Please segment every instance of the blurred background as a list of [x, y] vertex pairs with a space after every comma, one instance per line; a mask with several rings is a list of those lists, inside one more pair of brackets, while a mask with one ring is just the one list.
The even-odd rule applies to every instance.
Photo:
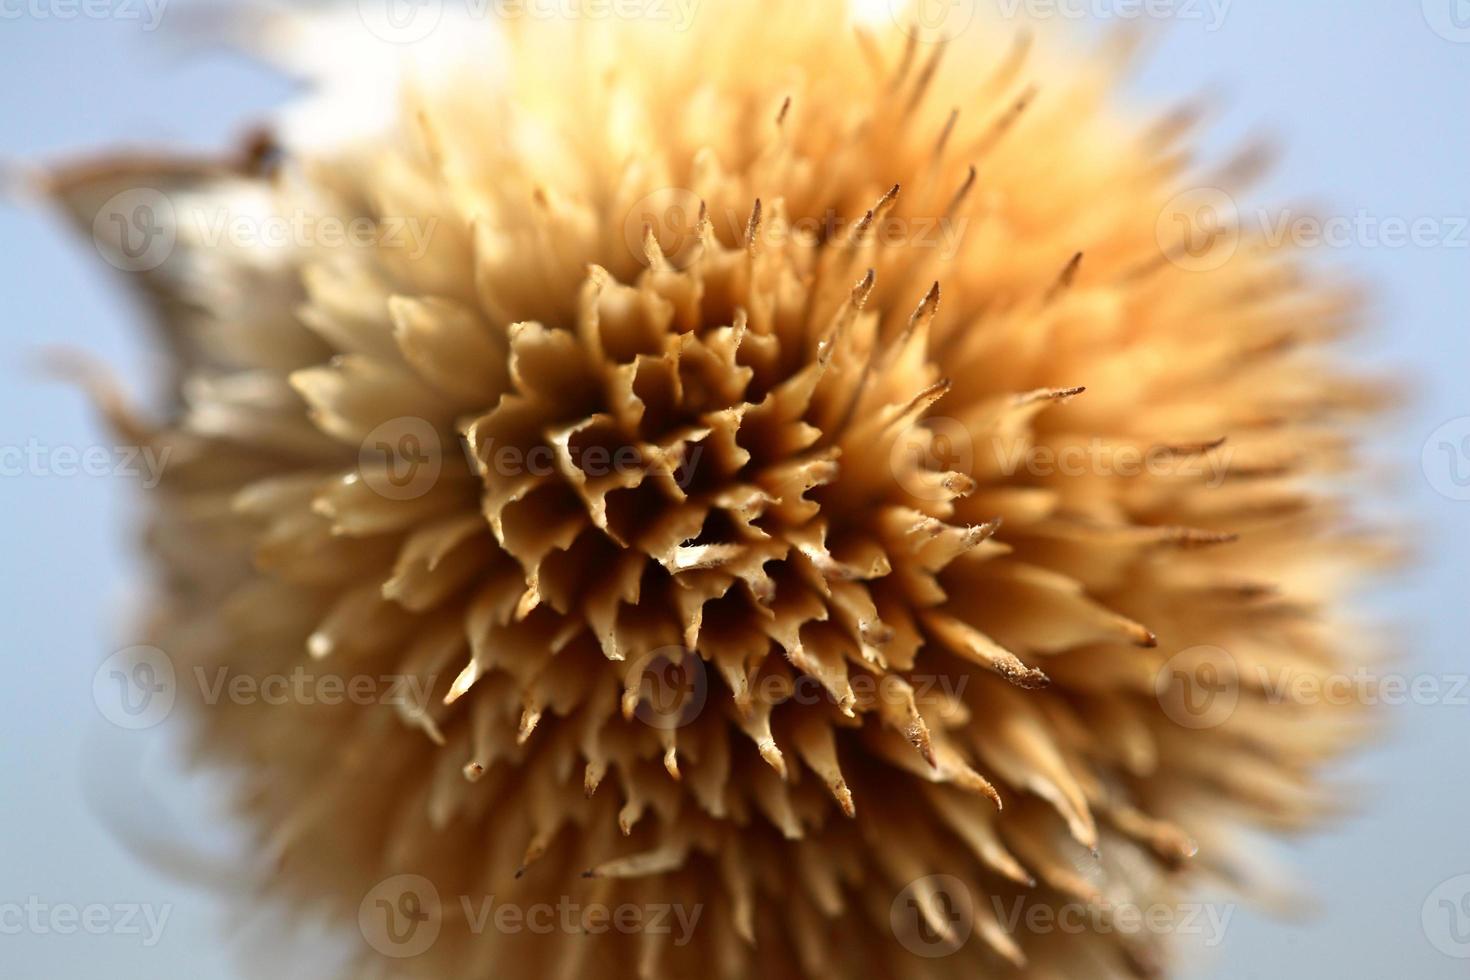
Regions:
[[[1375, 300], [1374, 330], [1351, 344], [1346, 355], [1411, 379], [1412, 404], [1373, 437], [1388, 519], [1417, 526], [1420, 561], [1362, 599], [1388, 624], [1403, 675], [1435, 693], [1386, 707], [1391, 737], [1343, 775], [1361, 790], [1359, 811], [1342, 825], [1282, 848], [1315, 900], [1293, 922], [1236, 909], [1224, 945], [1191, 967], [1190, 976], [1217, 978], [1443, 978], [1464, 976], [1470, 961], [1470, 709], [1470, 601], [1470, 329], [1470, 3], [1465, 0], [1061, 0], [1029, 4], [1017, 0], [1000, 7], [1064, 19], [1083, 31], [1141, 19], [1156, 36], [1129, 95], [1140, 108], [1160, 108], [1201, 92], [1217, 97], [1204, 149], [1217, 160], [1256, 135], [1271, 137], [1284, 151], [1270, 178], [1243, 210], [1309, 207], [1341, 231], [1319, 246], [1324, 262], [1366, 287]], [[16, 169], [116, 147], [218, 150], [289, 97], [294, 84], [224, 47], [179, 43], [189, 20], [183, 0], [70, 0], [0, 0], [0, 164], [13, 191], [0, 200], [0, 292], [6, 299], [0, 347], [0, 485], [7, 671], [0, 698], [0, 977], [32, 980], [103, 975], [119, 980], [178, 976], [236, 978], [238, 945], [262, 950], [261, 935], [244, 933], [215, 894], [122, 842], [150, 836], [187, 842], [188, 849], [225, 854], [235, 843], [210, 808], [207, 776], [181, 778], [169, 724], [133, 733], [109, 724], [93, 697], [94, 676], [105, 657], [123, 647], [140, 576], [128, 519], [137, 491], [118, 456], [108, 468], [82, 465], [87, 449], [111, 445], [79, 391], [42, 377], [36, 352], [54, 344], [82, 348], [135, 380], [154, 370], [140, 321], [89, 242], [70, 235], [54, 214], [13, 194]], [[76, 908], [76, 920], [48, 918], [36, 928], [28, 909]], [[311, 976], [310, 967], [293, 958], [279, 965], [283, 978]]]

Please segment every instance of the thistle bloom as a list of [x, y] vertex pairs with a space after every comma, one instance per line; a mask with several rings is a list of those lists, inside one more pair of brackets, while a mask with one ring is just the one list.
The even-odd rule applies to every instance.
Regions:
[[[945, 44], [894, 23], [855, 25], [839, 0], [763, 5], [705, 0], [691, 24], [543, 20], [473, 25], [479, 55], [405, 82], [392, 126], [324, 148], [290, 144], [221, 164], [135, 160], [59, 173], [52, 189], [151, 298], [177, 366], [176, 407], [160, 422], [112, 408], [115, 425], [170, 454], [147, 536], [159, 589], [150, 639], [182, 667], [259, 678], [305, 669], [362, 695], [196, 705], [197, 753], [237, 776], [238, 805], [271, 865], [269, 896], [363, 932], [353, 976], [517, 977], [1117, 976], [1167, 968], [1165, 936], [1115, 925], [1116, 909], [1174, 901], [1193, 880], [1247, 881], [1246, 831], [1306, 828], [1333, 806], [1316, 775], [1363, 727], [1357, 705], [1279, 704], [1267, 681], [1352, 667], [1331, 603], [1369, 551], [1322, 491], [1347, 468], [1344, 422], [1374, 396], [1330, 366], [1321, 344], [1351, 320], [1353, 298], [1316, 280], [1291, 254], [1199, 217], [1252, 163], [1190, 179], [1187, 112], [1137, 124], [1110, 104], [1126, 45], [1084, 55], [978, 22]], [[473, 915], [480, 895], [504, 906], [641, 909], [641, 923], [511, 928]], [[1085, 907], [1081, 928], [1031, 929], [1009, 909]], [[134, 237], [144, 226], [168, 247], [147, 256]]]

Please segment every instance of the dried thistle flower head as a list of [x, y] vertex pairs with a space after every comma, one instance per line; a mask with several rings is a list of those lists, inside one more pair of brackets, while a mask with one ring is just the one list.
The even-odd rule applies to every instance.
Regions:
[[[1160, 935], [1110, 927], [1111, 908], [1172, 900], [1189, 875], [1240, 878], [1242, 830], [1306, 827], [1332, 805], [1313, 775], [1362, 725], [1354, 706], [1271, 704], [1258, 680], [1268, 671], [1332, 672], [1345, 656], [1327, 607], [1366, 552], [1308, 478], [1341, 472], [1347, 442], [1337, 420], [1370, 404], [1371, 393], [1330, 368], [1319, 348], [1353, 309], [1280, 250], [1202, 224], [1180, 149], [1187, 113], [1144, 126], [1113, 112], [1108, 97], [1127, 52], [1041, 51], [1011, 29], [976, 24], [946, 45], [893, 25], [856, 28], [838, 0], [765, 5], [705, 1], [687, 32], [638, 21], [481, 23], [489, 56], [444, 71], [451, 84], [406, 84], [398, 125], [327, 151], [284, 147], [219, 166], [139, 161], [60, 174], [54, 187], [115, 262], [138, 270], [177, 357], [178, 410], [156, 425], [113, 409], [117, 424], [171, 454], [148, 537], [162, 587], [153, 641], [183, 665], [259, 678], [305, 669], [372, 695], [200, 704], [197, 750], [239, 774], [240, 801], [274, 866], [271, 894], [364, 931], [358, 974], [426, 977], [1093, 976], [1156, 972], [1166, 961]], [[502, 929], [475, 917], [470, 895], [517, 906], [675, 907], [683, 923]], [[1032, 930], [1004, 914], [1018, 903], [1092, 908], [1083, 929]], [[1186, 683], [1203, 666], [1218, 691]]]

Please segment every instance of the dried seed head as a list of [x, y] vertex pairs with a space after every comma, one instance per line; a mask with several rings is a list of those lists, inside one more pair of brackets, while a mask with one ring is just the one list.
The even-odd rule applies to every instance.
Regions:
[[[687, 33], [633, 22], [525, 22], [507, 33], [505, 81], [410, 90], [402, 128], [331, 152], [274, 147], [271, 168], [138, 162], [62, 173], [53, 186], [110, 257], [127, 254], [140, 212], [101, 220], [121, 194], [148, 187], [167, 205], [148, 214], [172, 245], [141, 277], [177, 357], [179, 409], [141, 436], [174, 454], [154, 506], [150, 543], [162, 588], [153, 641], [187, 663], [260, 677], [307, 663], [322, 674], [407, 681], [381, 698], [199, 705], [199, 751], [240, 774], [240, 804], [280, 863], [275, 893], [363, 926], [363, 971], [395, 958], [395, 975], [460, 976], [968, 976], [1002, 961], [1043, 976], [1144, 973], [1162, 961], [1159, 935], [1106, 927], [1110, 907], [1171, 899], [1187, 866], [1233, 877], [1236, 829], [1308, 824], [1326, 805], [1310, 774], [1360, 725], [1353, 707], [1282, 708], [1263, 694], [1262, 671], [1331, 672], [1345, 656], [1324, 609], [1339, 570], [1363, 559], [1303, 480], [1341, 462], [1335, 419], [1372, 401], [1317, 353], [1351, 305], [1263, 246], [1217, 255], [1190, 215], [1168, 210], [1188, 182], [1173, 152], [1099, 105], [1118, 69], [1104, 60], [1051, 60], [983, 24], [933, 47], [900, 30], [852, 32], [841, 2], [809, 0], [770, 11], [706, 0]], [[700, 908], [694, 928], [589, 934], [489, 927], [463, 911], [487, 895], [499, 903]], [[1006, 916], [1021, 903], [1089, 905], [1088, 929], [1036, 931]], [[383, 920], [431, 923], [432, 939]]]

